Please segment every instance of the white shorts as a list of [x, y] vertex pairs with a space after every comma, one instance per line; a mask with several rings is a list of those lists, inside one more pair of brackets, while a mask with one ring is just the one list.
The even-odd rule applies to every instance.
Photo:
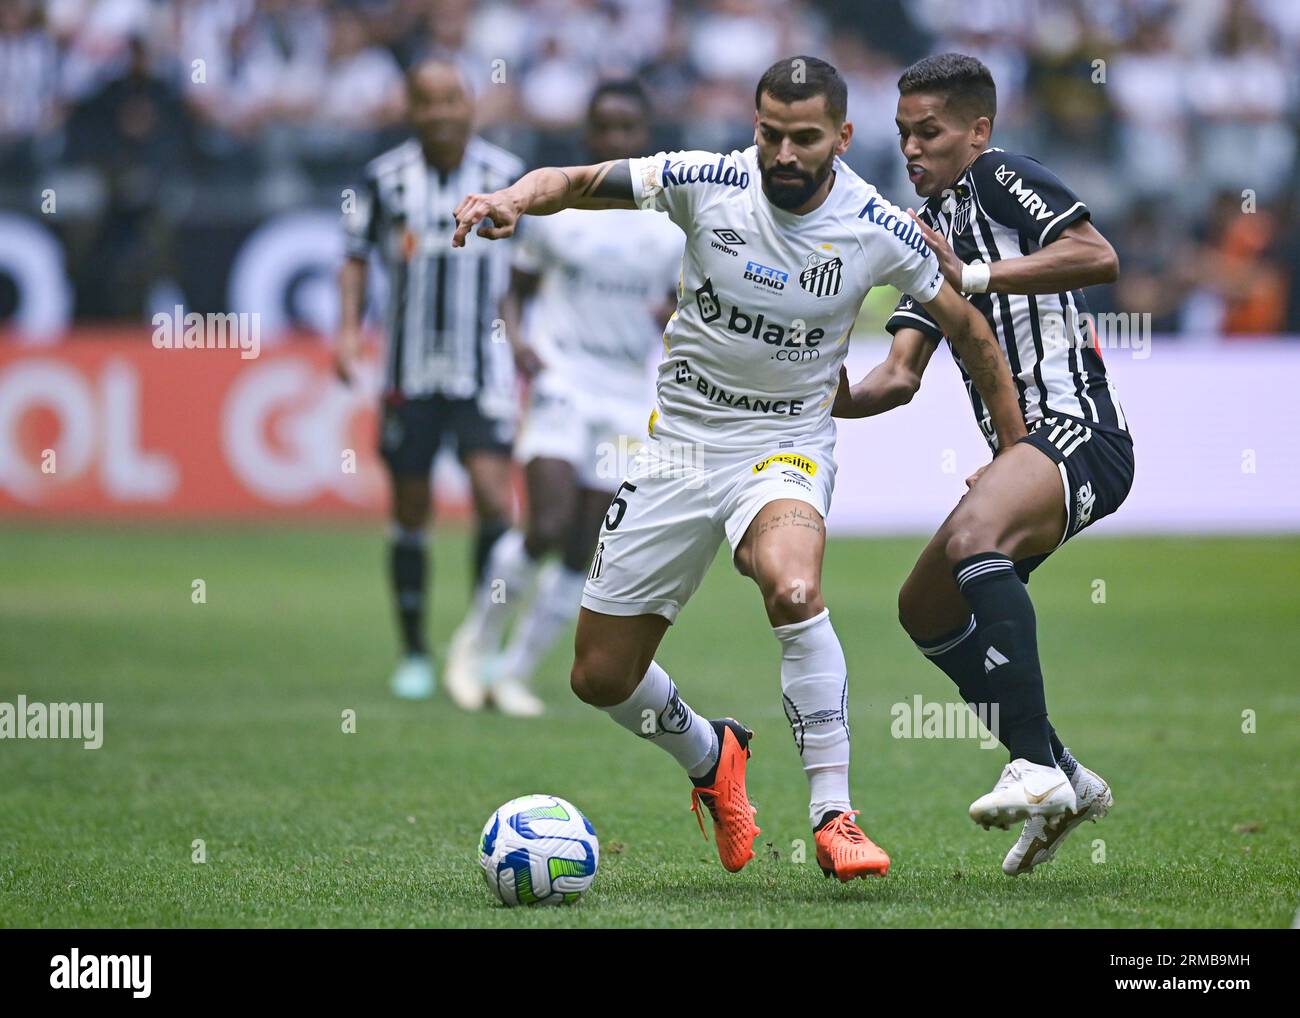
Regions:
[[733, 555], [753, 519], [766, 504], [783, 498], [804, 501], [825, 517], [829, 511], [836, 472], [833, 436], [741, 451], [691, 451], [699, 447], [675, 443], [658, 433], [637, 454], [606, 515], [582, 598], [582, 606], [601, 614], [627, 616], [655, 613], [672, 622], [703, 580], [725, 536]]
[[528, 405], [514, 451], [515, 459], [524, 464], [539, 458], [558, 459], [574, 466], [581, 487], [599, 491], [615, 491], [640, 446], [646, 440], [647, 422], [654, 396], [648, 391], [644, 402], [570, 391], [538, 380], [530, 391]]

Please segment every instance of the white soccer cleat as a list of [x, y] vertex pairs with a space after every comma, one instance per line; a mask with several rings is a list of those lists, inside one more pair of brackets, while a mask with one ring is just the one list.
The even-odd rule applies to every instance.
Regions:
[[503, 714], [516, 717], [536, 717], [545, 713], [545, 704], [531, 692], [523, 682], [511, 679], [503, 679], [493, 683], [490, 689], [490, 696], [493, 703]]
[[1085, 821], [1095, 822], [1106, 816], [1114, 801], [1109, 785], [1098, 775], [1079, 765], [1070, 780], [1076, 795], [1076, 809], [1058, 820], [1051, 827], [1043, 817], [1032, 817], [1026, 822], [1018, 840], [1004, 859], [1002, 870], [1010, 877], [1030, 872], [1034, 867], [1051, 861], [1059, 845], [1071, 831]]
[[1076, 809], [1076, 797], [1069, 780], [1060, 767], [1035, 764], [1019, 757], [1005, 767], [993, 790], [972, 803], [969, 813], [973, 821], [986, 829], [992, 826], [1008, 829], [1012, 823], [1035, 817], [1051, 819]]
[[449, 647], [444, 681], [448, 694], [454, 703], [463, 710], [476, 711], [482, 709], [486, 702], [487, 688], [482, 676], [483, 662], [477, 648], [478, 634], [477, 629], [463, 624], [454, 634]]
[[427, 699], [433, 696], [436, 686], [436, 682], [433, 667], [426, 655], [408, 655], [397, 668], [390, 679], [390, 688], [394, 696], [402, 699], [415, 700]]

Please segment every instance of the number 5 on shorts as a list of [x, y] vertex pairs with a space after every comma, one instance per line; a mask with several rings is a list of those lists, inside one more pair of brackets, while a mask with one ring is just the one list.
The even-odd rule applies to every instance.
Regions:
[[613, 512], [612, 520], [608, 511], [605, 520], [605, 526], [608, 531], [614, 531], [621, 523], [628, 508], [626, 499], [621, 497], [625, 489], [629, 492], [636, 492], [636, 485], [624, 480], [616, 492], [609, 510]]

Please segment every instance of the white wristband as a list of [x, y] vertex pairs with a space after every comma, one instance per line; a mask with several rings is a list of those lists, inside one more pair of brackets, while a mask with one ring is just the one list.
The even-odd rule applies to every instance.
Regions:
[[964, 293], [978, 294], [987, 292], [990, 280], [991, 268], [988, 263], [980, 262], [975, 262], [963, 265], [961, 279], [961, 288]]

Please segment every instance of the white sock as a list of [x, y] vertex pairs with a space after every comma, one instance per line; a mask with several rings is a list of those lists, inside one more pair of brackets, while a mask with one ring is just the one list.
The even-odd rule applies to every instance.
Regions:
[[556, 561], [543, 569], [539, 576], [536, 591], [514, 631], [506, 648], [500, 674], [505, 678], [527, 684], [537, 667], [558, 636], [578, 615], [587, 573], [566, 568]]
[[475, 633], [475, 645], [489, 653], [496, 651], [511, 616], [523, 603], [536, 576], [540, 563], [529, 556], [525, 547], [523, 533], [512, 528], [499, 538], [492, 547], [479, 587], [475, 591], [473, 602], [464, 624]]
[[620, 725], [643, 738], [653, 739], [676, 759], [691, 777], [701, 777], [715, 764], [718, 754], [716, 733], [709, 721], [694, 711], [678, 694], [675, 685], [663, 669], [653, 661], [631, 697], [616, 706], [602, 708]]
[[774, 633], [782, 645], [783, 654], [781, 674], [784, 707], [810, 783], [810, 818], [814, 828], [828, 810], [851, 810], [848, 782], [850, 751], [847, 718], [847, 667], [842, 648], [830, 622], [829, 611], [825, 609], [811, 620], [773, 628]]

